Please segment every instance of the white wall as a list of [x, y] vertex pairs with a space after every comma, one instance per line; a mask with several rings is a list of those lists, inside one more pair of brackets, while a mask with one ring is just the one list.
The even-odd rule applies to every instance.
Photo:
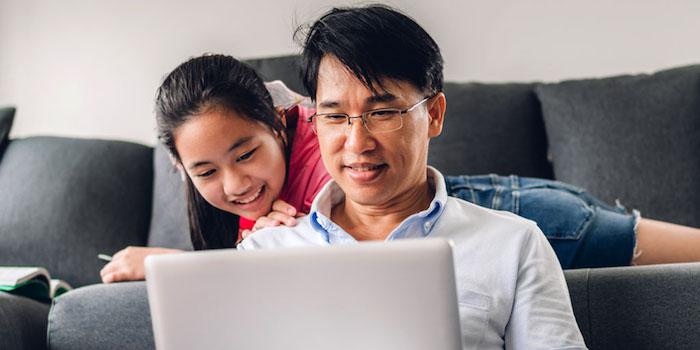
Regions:
[[[334, 5], [345, 5], [353, 3], [324, 0], [275, 1], [269, 0], [202, 0], [198, 1], [134, 0], [109, 1], [0, 0], [0, 105], [14, 104], [19, 108], [11, 137], [42, 134], [123, 139], [153, 144], [155, 139], [153, 111], [154, 92], [165, 74], [187, 58], [207, 52], [227, 53], [244, 58], [294, 53], [299, 51], [291, 36], [296, 25], [312, 20]], [[624, 0], [611, 1], [597, 0], [540, 0], [520, 1], [454, 0], [408, 1], [387, 1], [417, 19], [441, 45], [446, 63], [447, 80], [499, 82], [504, 81], [556, 80], [627, 73], [648, 72], [677, 65], [700, 62], [700, 1]]]

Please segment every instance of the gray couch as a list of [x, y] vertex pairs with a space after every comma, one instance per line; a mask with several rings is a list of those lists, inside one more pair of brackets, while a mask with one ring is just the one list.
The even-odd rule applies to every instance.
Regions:
[[[113, 253], [128, 245], [147, 245], [191, 249], [188, 238], [182, 185], [162, 149], [118, 141], [47, 137], [31, 137], [7, 140], [14, 109], [0, 109], [0, 265], [35, 265], [47, 267], [51, 273], [79, 288], [56, 299], [52, 306], [0, 292], [0, 349], [50, 349], [153, 348], [153, 341], [144, 282], [99, 285], [99, 270], [104, 264], [95, 258], [98, 253]], [[430, 163], [448, 174], [514, 174], [556, 179], [582, 186], [609, 202], [619, 198], [627, 207], [638, 208], [646, 216], [700, 227], [700, 136], [700, 66], [690, 66], [648, 75], [629, 76], [548, 84], [510, 84], [446, 83], [448, 111], [443, 135], [430, 144]], [[566, 271], [575, 315], [590, 349], [621, 349], [700, 348], [700, 263], [647, 267], [603, 268], [594, 265]], [[296, 71], [296, 56], [248, 61], [267, 79], [283, 79], [293, 90], [302, 91]], [[221, 246], [232, 245], [232, 238]]]

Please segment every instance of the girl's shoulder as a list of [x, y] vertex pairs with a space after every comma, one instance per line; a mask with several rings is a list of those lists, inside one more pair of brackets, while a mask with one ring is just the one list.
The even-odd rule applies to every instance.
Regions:
[[285, 110], [285, 115], [288, 134], [293, 141], [291, 143], [298, 143], [300, 142], [305, 144], [309, 142], [315, 143], [316, 141], [309, 118], [315, 113], [315, 109], [304, 105], [305, 104], [297, 104]]
[[312, 116], [315, 112], [315, 108], [304, 103], [299, 103], [287, 108], [285, 114], [287, 119], [287, 123], [293, 122], [297, 125], [301, 123], [308, 123], [308, 118]]

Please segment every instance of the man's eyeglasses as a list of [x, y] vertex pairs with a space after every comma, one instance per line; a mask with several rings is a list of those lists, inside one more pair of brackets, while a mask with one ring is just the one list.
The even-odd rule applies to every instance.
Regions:
[[351, 125], [353, 118], [360, 118], [362, 123], [369, 132], [374, 134], [390, 132], [400, 129], [403, 124], [403, 116], [436, 95], [432, 95], [424, 98], [406, 109], [392, 108], [384, 108], [367, 111], [357, 116], [351, 116], [345, 113], [316, 113], [309, 117], [307, 121], [312, 123], [312, 128], [317, 134], [322, 135], [333, 133], [343, 132], [345, 127]]

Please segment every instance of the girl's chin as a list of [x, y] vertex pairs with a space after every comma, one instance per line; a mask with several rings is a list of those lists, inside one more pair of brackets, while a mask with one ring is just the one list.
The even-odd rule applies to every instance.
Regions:
[[261, 217], [268, 215], [271, 209], [272, 203], [267, 204], [269, 205], [263, 206], [263, 209], [251, 211], [242, 211], [238, 210], [234, 211], [228, 211], [236, 215], [247, 219], [253, 221], [255, 221]]
[[256, 221], [259, 218], [268, 214], [269, 210], [244, 211], [240, 210], [227, 210], [228, 212], [233, 214], [247, 219], [252, 221]]
[[240, 214], [235, 214], [241, 217], [245, 218], [252, 221], [256, 221], [261, 217], [266, 215], [268, 213], [244, 213]]

